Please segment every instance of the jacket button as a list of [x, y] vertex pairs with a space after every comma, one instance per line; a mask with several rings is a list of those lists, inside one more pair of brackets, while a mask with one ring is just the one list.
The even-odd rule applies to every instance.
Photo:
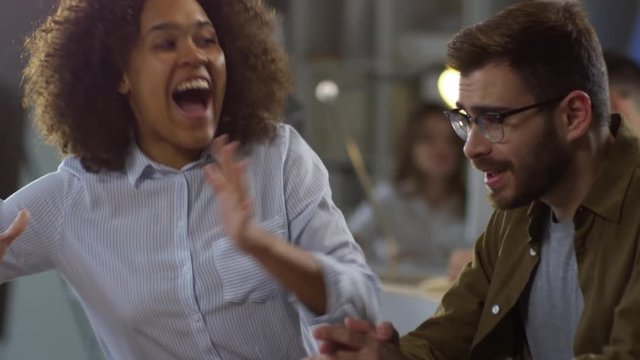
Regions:
[[536, 256], [537, 254], [538, 253], [534, 250], [536, 249], [530, 248], [530, 252], [529, 250], [531, 256]]
[[492, 309], [491, 310], [492, 314], [497, 315], [500, 311], [500, 306], [498, 305], [493, 305]]

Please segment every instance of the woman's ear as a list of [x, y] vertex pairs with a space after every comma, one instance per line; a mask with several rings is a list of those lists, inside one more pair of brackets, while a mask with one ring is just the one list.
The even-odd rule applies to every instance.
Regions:
[[118, 86], [118, 92], [123, 95], [129, 95], [131, 91], [130, 83], [126, 75], [124, 73], [122, 77]]
[[589, 95], [582, 91], [572, 91], [565, 99], [563, 102], [564, 108], [563, 116], [564, 120], [564, 133], [565, 131], [567, 141], [572, 141], [585, 135], [589, 130], [593, 121], [592, 114], [591, 101]]

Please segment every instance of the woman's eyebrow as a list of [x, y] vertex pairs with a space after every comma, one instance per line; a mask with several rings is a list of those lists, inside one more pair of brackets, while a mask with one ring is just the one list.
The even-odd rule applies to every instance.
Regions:
[[[170, 30], [178, 30], [183, 27], [177, 23], [173, 22], [160, 22], [153, 25], [146, 31], [146, 36], [154, 32], [158, 32]], [[198, 29], [206, 27], [211, 27], [209, 28], [214, 29], [213, 24], [208, 20], [200, 20], [195, 22], [192, 26]]]

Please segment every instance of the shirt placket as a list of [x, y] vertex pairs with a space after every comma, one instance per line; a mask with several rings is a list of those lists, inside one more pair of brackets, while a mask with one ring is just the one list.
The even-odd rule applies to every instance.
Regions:
[[177, 220], [176, 235], [176, 242], [179, 248], [181, 269], [181, 295], [185, 311], [196, 341], [200, 347], [203, 353], [210, 354], [211, 358], [216, 359], [220, 358], [214, 348], [206, 328], [204, 318], [199, 306], [195, 290], [195, 281], [193, 267], [193, 262], [192, 245], [189, 238], [189, 224], [188, 220], [189, 210], [189, 184], [185, 173], [179, 173], [176, 179], [176, 207]]

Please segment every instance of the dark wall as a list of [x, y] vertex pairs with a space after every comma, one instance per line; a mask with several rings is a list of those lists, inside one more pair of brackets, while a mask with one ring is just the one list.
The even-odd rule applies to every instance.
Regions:
[[23, 135], [25, 116], [21, 104], [22, 91], [20, 87], [22, 64], [23, 43], [25, 38], [45, 15], [52, 11], [55, 0], [2, 0], [2, 6], [5, 11], [0, 11], [0, 170], [0, 198], [5, 198], [16, 190], [18, 183], [19, 168], [23, 159]]
[[4, 199], [16, 190], [18, 185], [19, 169], [23, 156], [23, 112], [20, 106], [20, 97], [9, 87], [0, 85], [0, 168], [3, 174], [0, 178], [0, 198]]
[[629, 43], [639, 4], [637, 0], [617, 0], [613, 1], [591, 0], [583, 0], [583, 4], [589, 15], [590, 19], [596, 30], [600, 39], [603, 48], [626, 52], [629, 47]]
[[[17, 189], [18, 185], [20, 167], [23, 156], [23, 113], [21, 110], [19, 99], [9, 87], [0, 87], [0, 174], [0, 199], [5, 199]], [[0, 286], [0, 337], [3, 335], [5, 326], [8, 284]]]
[[[23, 156], [23, 134], [25, 118], [21, 105], [20, 75], [22, 67], [21, 62], [22, 44], [26, 34], [30, 32], [36, 22], [51, 10], [54, 0], [2, 0], [3, 11], [0, 11], [0, 198], [5, 199], [15, 191], [19, 185], [19, 174]], [[2, 285], [0, 289], [0, 337], [4, 333], [6, 314], [6, 304], [8, 285]]]
[[[639, 5], [638, 0], [615, 0], [611, 1], [599, 0], [580, 0], [583, 6], [589, 15], [590, 20], [597, 32], [603, 48], [624, 52], [628, 49], [631, 33]], [[495, 12], [513, 3], [518, 2], [515, 0], [492, 0], [492, 11]]]

